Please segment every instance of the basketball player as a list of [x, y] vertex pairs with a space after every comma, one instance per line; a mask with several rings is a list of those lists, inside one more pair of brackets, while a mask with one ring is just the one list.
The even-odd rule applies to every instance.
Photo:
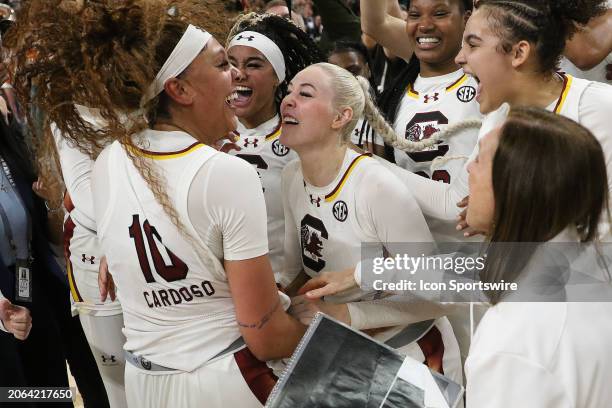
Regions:
[[[339, 271], [356, 264], [361, 258], [361, 246], [363, 242], [379, 243], [378, 253], [382, 256], [386, 244], [396, 242], [431, 243], [432, 237], [412, 195], [393, 174], [376, 160], [348, 148], [350, 133], [359, 117], [364, 115], [378, 133], [393, 132], [380, 116], [368, 94], [368, 82], [361, 76], [358, 81], [350, 72], [329, 63], [321, 63], [309, 67], [296, 76], [290, 85], [290, 92], [284, 100], [281, 108], [284, 130], [280, 141], [298, 153], [300, 160], [290, 163], [283, 172], [283, 201], [285, 210], [287, 274], [294, 277], [302, 271], [312, 278], [325, 271]], [[393, 344], [397, 348], [428, 363], [431, 368], [443, 371], [453, 379], [461, 381], [461, 367], [457, 343], [448, 321], [443, 317], [422, 337], [423, 343]], [[294, 299], [292, 312], [306, 321], [319, 309], [346, 322], [359, 329], [381, 328], [391, 326], [388, 322], [359, 319], [361, 311], [359, 301], [366, 301], [362, 306], [371, 307], [376, 305], [375, 295], [357, 290], [322, 302], [318, 305], [299, 299]], [[376, 338], [382, 341], [391, 341], [403, 328], [395, 327], [377, 334]]]
[[[464, 73], [454, 60], [460, 49], [465, 24], [472, 10], [472, 2], [465, 0], [418, 0], [410, 2], [406, 22], [398, 20], [368, 2], [363, 19], [364, 29], [368, 28], [371, 21], [385, 20], [396, 21], [396, 25], [384, 25], [374, 32], [384, 40], [391, 35], [404, 36], [403, 42], [389, 45], [394, 53], [407, 53], [406, 48], [414, 50], [408, 66], [381, 98], [380, 107], [394, 124], [395, 133], [408, 140], [417, 141], [430, 138], [435, 134], [451, 125], [467, 120], [482, 120], [478, 104], [475, 99], [477, 84], [475, 80]], [[426, 178], [449, 184], [465, 164], [476, 143], [478, 132], [477, 128], [471, 128], [450, 137], [441, 138], [439, 144], [419, 152], [407, 152], [395, 147], [389, 158], [401, 167]], [[444, 222], [425, 216], [436, 242], [456, 241], [463, 238], [463, 234], [456, 232], [454, 220]]]
[[102, 134], [116, 140], [98, 156], [92, 178], [96, 227], [100, 245], [116, 284], [124, 313], [126, 344], [126, 396], [129, 407], [197, 406], [205, 400], [208, 407], [262, 407], [275, 380], [261, 360], [290, 356], [305, 328], [284, 312], [267, 256], [265, 201], [257, 175], [250, 164], [209, 147], [235, 128], [235, 118], [227, 103], [232, 98], [231, 69], [222, 46], [207, 32], [187, 22], [203, 25], [223, 20], [224, 3], [212, 1], [204, 8], [199, 1], [120, 1], [51, 4], [47, 1], [38, 1], [37, 27], [28, 32], [36, 44], [48, 45], [42, 37], [51, 27], [73, 41], [59, 41], [63, 48], [32, 68], [47, 70], [64, 66], [70, 78], [78, 78], [74, 99], [91, 109], [98, 109], [106, 124], [102, 130], [79, 132], [84, 122], [73, 109], [63, 109], [54, 121], [66, 136], [84, 144], [98, 140]]
[[[586, 3], [545, 1], [535, 3], [524, 1], [506, 2], [494, 0], [481, 0], [478, 4], [466, 27], [463, 47], [456, 60], [465, 71], [479, 81], [476, 99], [479, 103], [481, 112], [487, 114], [479, 135], [484, 135], [503, 121], [510, 106], [525, 105], [544, 108], [575, 120], [590, 130], [601, 143], [607, 163], [612, 163], [612, 140], [607, 116], [612, 108], [612, 88], [606, 84], [588, 81], [556, 73], [556, 67], [568, 37], [576, 30], [577, 24], [585, 24], [605, 8], [605, 1], [595, 1]], [[448, 186], [431, 183], [405, 172], [403, 179], [413, 190], [421, 208], [425, 214], [442, 219], [452, 219], [458, 215], [457, 203], [468, 195], [466, 168]], [[470, 158], [477, 157], [477, 146]], [[526, 24], [519, 24], [517, 19], [521, 19]]]
[[[475, 100], [477, 83], [473, 79], [467, 76], [454, 60], [461, 47], [461, 40], [464, 28], [471, 11], [471, 2], [458, 0], [447, 2], [424, 0], [411, 2], [406, 23], [406, 31], [414, 45], [414, 55], [408, 68], [383, 101], [385, 109], [394, 120], [394, 128], [397, 134], [414, 141], [425, 139], [450, 124], [469, 119], [481, 119], [478, 106]], [[433, 180], [449, 183], [455, 173], [462, 167], [464, 160], [459, 159], [449, 160], [432, 170], [432, 160], [438, 157], [447, 158], [454, 156], [466, 156], [470, 154], [476, 142], [477, 131], [470, 134], [452, 138], [422, 152], [407, 153], [398, 149], [394, 150], [395, 162], [401, 167]]]
[[284, 237], [284, 219], [282, 204], [280, 178], [282, 169], [291, 161], [297, 158], [295, 152], [281, 144], [279, 139], [282, 129], [279, 114], [280, 102], [286, 93], [287, 85], [300, 70], [320, 60], [320, 55], [316, 44], [301, 30], [285, 18], [270, 14], [259, 15], [251, 13], [240, 19], [234, 27], [227, 49], [229, 61], [237, 70], [232, 83], [237, 96], [232, 102], [232, 107], [238, 119], [238, 139], [223, 146], [222, 150], [245, 160], [255, 168], [262, 182], [267, 211], [269, 256], [277, 283], [286, 286], [289, 282], [283, 280], [280, 274], [284, 266], [283, 241]]
[[[103, 255], [97, 239], [93, 207], [93, 198], [91, 190], [91, 176], [94, 161], [89, 156], [67, 142], [58, 128], [52, 123], [51, 127], [55, 142], [66, 190], [64, 204], [66, 215], [64, 221], [64, 252], [73, 308], [77, 313], [101, 375], [111, 407], [126, 407], [124, 380], [125, 360], [123, 353], [125, 338], [122, 333], [123, 321], [121, 306], [118, 300], [109, 298], [101, 300], [98, 284], [98, 272]], [[75, 106], [83, 120], [93, 126], [101, 129], [104, 125], [100, 116], [82, 106]]]
[[[493, 242], [591, 242], [597, 239], [600, 220], [604, 216], [608, 198], [605, 161], [599, 143], [585, 128], [568, 119], [540, 109], [512, 108], [506, 123], [482, 139], [478, 160], [470, 163], [470, 203], [468, 214], [470, 225], [487, 232], [487, 238]], [[536, 302], [518, 301], [510, 291], [494, 291], [488, 294], [491, 306], [476, 330], [465, 367], [467, 407], [513, 407], [522, 406], [545, 407], [602, 407], [610, 398], [611, 389], [607, 386], [610, 355], [607, 351], [612, 333], [609, 302]], [[308, 282], [304, 290], [314, 289], [309, 294], [313, 296], [329, 296], [357, 285], [351, 273], [339, 280], [340, 273], [327, 273]], [[488, 268], [480, 275], [483, 282], [525, 282], [523, 273], [537, 273], [548, 270], [541, 265], [551, 265], [544, 259], [532, 260], [536, 268], [526, 268], [517, 278], [516, 263], [510, 268]], [[588, 271], [593, 283], [605, 291], [610, 289], [609, 275], [600, 281], [592, 271]], [[404, 296], [405, 315], [408, 319], [414, 307], [409, 296]], [[518, 224], [516, 220], [536, 219], [540, 223]], [[528, 152], [539, 151], [540, 160], [532, 160]], [[409, 272], [398, 271], [397, 279], [408, 278]], [[534, 199], [529, 201], [522, 199], [523, 194]], [[531, 279], [548, 279], [535, 276]]]
[[[612, 163], [612, 132], [608, 124], [609, 113], [612, 108], [612, 86], [556, 73], [556, 67], [565, 44], [565, 40], [576, 30], [578, 24], [585, 24], [594, 16], [606, 9], [606, 1], [591, 1], [585, 5], [576, 2], [560, 3], [551, 1], [534, 4], [529, 2], [519, 2], [508, 4], [495, 1], [481, 1], [469, 22], [464, 37], [464, 46], [456, 61], [479, 81], [478, 96], [482, 113], [489, 113], [480, 132], [481, 137], [504, 120], [509, 107], [521, 105], [540, 107], [569, 118], [589, 129], [601, 144], [608, 164]], [[492, 28], [492, 21], [505, 21], [505, 26], [513, 39], [498, 35]], [[506, 18], [523, 15], [531, 24], [525, 27], [510, 23]], [[507, 55], [502, 50], [512, 48], [520, 51], [513, 60], [506, 60]], [[467, 175], [464, 171], [459, 187], [460, 195], [465, 195]], [[508, 79], [500, 83], [494, 77], [501, 75]], [[481, 66], [486, 59], [487, 67]], [[600, 232], [605, 234], [603, 225]], [[478, 153], [476, 148], [472, 158]], [[524, 67], [532, 67], [529, 71]]]

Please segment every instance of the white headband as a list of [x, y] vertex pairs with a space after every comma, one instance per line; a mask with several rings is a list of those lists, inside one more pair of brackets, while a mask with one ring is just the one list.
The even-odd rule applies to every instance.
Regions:
[[279, 47], [270, 39], [263, 34], [251, 31], [245, 31], [236, 35], [229, 43], [228, 50], [234, 46], [241, 45], [251, 47], [260, 51], [271, 64], [278, 78], [279, 82], [283, 82], [286, 77], [285, 68], [285, 60]]
[[142, 105], [154, 98], [163, 91], [165, 83], [170, 79], [178, 76], [188, 67], [204, 48], [212, 37], [212, 35], [190, 24], [168, 58], [157, 74], [155, 79], [144, 96], [141, 105]]

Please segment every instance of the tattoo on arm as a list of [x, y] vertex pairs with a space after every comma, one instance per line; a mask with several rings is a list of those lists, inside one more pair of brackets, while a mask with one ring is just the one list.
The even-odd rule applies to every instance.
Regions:
[[258, 322], [250, 324], [241, 322], [237, 320], [237, 322], [240, 327], [252, 329], [258, 329], [258, 330], [262, 329], [279, 307], [281, 303], [281, 301], [279, 297], [276, 303], [273, 308], [262, 317]]

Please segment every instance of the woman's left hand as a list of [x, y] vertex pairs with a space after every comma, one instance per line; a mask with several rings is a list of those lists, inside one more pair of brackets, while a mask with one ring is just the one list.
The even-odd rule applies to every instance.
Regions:
[[4, 299], [0, 299], [0, 318], [6, 330], [20, 340], [26, 340], [32, 327], [32, 320], [30, 311], [25, 307], [14, 305], [9, 300], [2, 298]]
[[309, 325], [317, 312], [322, 312], [346, 324], [350, 325], [351, 320], [347, 304], [334, 304], [319, 300], [310, 300], [301, 295], [296, 297], [292, 298], [292, 304], [288, 312], [302, 323], [306, 325]]

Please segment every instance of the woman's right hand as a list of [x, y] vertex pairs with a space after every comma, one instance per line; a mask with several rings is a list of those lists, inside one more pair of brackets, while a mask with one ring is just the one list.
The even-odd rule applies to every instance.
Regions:
[[467, 229], [471, 227], [467, 224], [467, 208], [469, 204], [469, 196], [467, 196], [457, 203], [458, 207], [463, 209], [457, 218], [457, 225], [456, 227], [457, 231], [464, 231], [464, 236], [466, 238], [481, 234], [485, 234], [483, 232], [472, 229]]
[[354, 268], [350, 268], [343, 271], [337, 272], [323, 272], [318, 276], [311, 279], [298, 290], [298, 295], [304, 295], [309, 299], [318, 299], [327, 296], [333, 295], [338, 293], [358, 286], [354, 278]]
[[108, 269], [108, 265], [107, 261], [106, 256], [103, 256], [100, 261], [99, 267], [98, 282], [101, 297], [100, 298], [104, 303], [109, 295], [112, 302], [116, 299], [116, 293], [114, 281]]

